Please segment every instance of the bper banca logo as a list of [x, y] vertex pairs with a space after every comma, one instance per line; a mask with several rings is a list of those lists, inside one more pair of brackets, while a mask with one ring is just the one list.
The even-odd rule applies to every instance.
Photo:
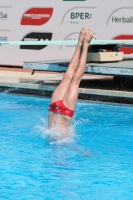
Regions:
[[88, 20], [92, 18], [92, 14], [91, 14], [87, 12], [71, 12], [70, 15], [70, 19], [71, 19], [70, 23], [73, 24], [79, 24], [79, 20]]
[[[71, 12], [70, 15], [70, 19], [73, 20], [77, 19], [76, 20], [78, 19], [83, 20], [91, 19], [92, 18], [92, 14], [85, 12], [86, 13], [82, 12], [81, 13], [79, 12]], [[73, 23], [73, 21], [70, 22]]]
[[[62, 24], [63, 24], [67, 25], [68, 23], [71, 24], [81, 24], [83, 26], [87, 26], [88, 22], [90, 23], [90, 22], [94, 23], [93, 22], [95, 18], [93, 20], [93, 16], [97, 15], [96, 14], [96, 7], [76, 7], [74, 8], [73, 8], [67, 11], [64, 15], [62, 19], [61, 25]], [[91, 25], [93, 24], [90, 24], [91, 28], [92, 27]]]
[[[52, 38], [52, 33], [33, 32], [28, 34], [21, 40], [24, 41], [46, 41], [46, 40], [50, 41]], [[21, 44], [20, 49], [38, 50], [40, 50], [46, 47], [48, 45], [22, 45]]]

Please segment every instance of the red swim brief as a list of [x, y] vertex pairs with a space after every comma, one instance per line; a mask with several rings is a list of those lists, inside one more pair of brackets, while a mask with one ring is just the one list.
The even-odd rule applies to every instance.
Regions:
[[62, 100], [58, 100], [58, 101], [51, 103], [49, 107], [49, 111], [62, 114], [72, 117], [74, 113], [74, 111], [73, 111], [68, 108], [63, 104]]

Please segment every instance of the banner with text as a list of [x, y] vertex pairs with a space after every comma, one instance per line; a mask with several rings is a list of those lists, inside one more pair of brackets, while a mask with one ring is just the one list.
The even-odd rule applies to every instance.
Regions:
[[[40, 0], [37, 2], [36, 0], [28, 1], [25, 0], [16, 2], [12, 1], [4, 0], [0, 6], [0, 41], [40, 41], [63, 40], [69, 41], [70, 40], [77, 40], [81, 27], [92, 28], [94, 35], [97, 39], [133, 39], [132, 25], [133, 25], [133, 0], [128, 0], [128, 6], [126, 0], [122, 0], [119, 2], [116, 1], [115, 4], [111, 1], [103, 0], [99, 1], [83, 0], [55, 0], [57, 1], [49, 0]], [[0, 65], [18, 65], [22, 66], [24, 61], [38, 61], [61, 59], [66, 59], [71, 58], [75, 49], [75, 46], [65, 45], [67, 46], [33, 45], [26, 46], [20, 45], [22, 46], [0, 46]], [[133, 49], [128, 49], [124, 48], [120, 49], [126, 54], [133, 54]]]

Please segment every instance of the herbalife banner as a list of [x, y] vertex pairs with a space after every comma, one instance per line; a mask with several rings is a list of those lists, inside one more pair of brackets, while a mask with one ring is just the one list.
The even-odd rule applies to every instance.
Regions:
[[[88, 0], [27, 0], [21, 0], [15, 1], [3, 0], [0, 5], [0, 41], [19, 41], [62, 40], [77, 40], [79, 32], [82, 27], [90, 28], [94, 31], [94, 36], [98, 39], [133, 39], [133, 0], [128, 0], [128, 5], [126, 0], [117, 1], [101, 0], [94, 0], [96, 1]], [[0, 46], [0, 65], [18, 65], [22, 66], [24, 61], [51, 60], [67, 58], [71, 58], [76, 47], [70, 46], [49, 46], [45, 45], [43, 46], [39, 46]], [[133, 54], [133, 49], [122, 49], [125, 54]]]

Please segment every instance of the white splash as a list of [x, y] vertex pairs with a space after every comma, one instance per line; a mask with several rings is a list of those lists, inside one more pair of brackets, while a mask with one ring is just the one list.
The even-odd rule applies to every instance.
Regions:
[[51, 129], [48, 129], [47, 120], [41, 117], [40, 116], [40, 120], [41, 120], [43, 124], [41, 125], [39, 125], [35, 127], [38, 134], [42, 137], [46, 139], [51, 143], [49, 144], [58, 143], [64, 143], [73, 142], [76, 137], [75, 128], [75, 126], [76, 124], [70, 126], [61, 130], [61, 132], [59, 132], [58, 127], [58, 125]]
[[88, 123], [93, 123], [93, 122], [87, 119], [74, 120], [72, 125], [68, 128], [61, 131], [62, 132], [57, 131], [58, 129], [58, 127], [56, 127], [52, 129], [48, 129], [48, 124], [47, 119], [46, 119], [42, 117], [37, 117], [42, 121], [42, 125], [39, 125], [35, 127], [37, 134], [41, 137], [47, 140], [50, 145], [55, 148], [58, 149], [66, 148], [73, 151], [73, 152], [77, 152], [79, 154], [84, 156], [91, 157], [91, 155], [90, 150], [89, 150], [85, 148], [80, 144], [77, 143], [79, 138], [75, 131], [76, 126], [81, 124]]

